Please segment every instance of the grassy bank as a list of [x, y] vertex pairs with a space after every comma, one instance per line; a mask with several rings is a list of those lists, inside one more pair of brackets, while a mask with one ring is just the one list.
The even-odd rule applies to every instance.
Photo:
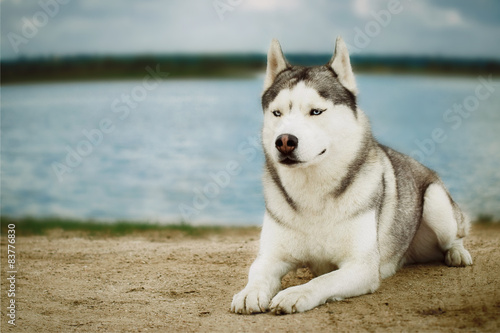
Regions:
[[[139, 234], [147, 232], [155, 232], [168, 234], [175, 233], [179, 233], [188, 236], [203, 236], [211, 234], [219, 234], [233, 231], [236, 232], [255, 230], [259, 227], [207, 226], [194, 226], [184, 223], [161, 225], [141, 222], [119, 221], [106, 223], [108, 222], [89, 220], [80, 220], [57, 218], [36, 218], [28, 217], [22, 218], [0, 217], [2, 236], [7, 234], [9, 224], [15, 224], [16, 235], [20, 236], [43, 235], [56, 230], [81, 233], [92, 236], [121, 236], [133, 234]], [[481, 215], [472, 223], [483, 225], [500, 225], [500, 221], [496, 221], [491, 216], [485, 215]]]
[[15, 224], [16, 235], [21, 236], [44, 235], [51, 231], [57, 230], [82, 233], [93, 236], [121, 236], [149, 232], [168, 233], [178, 233], [189, 236], [201, 236], [220, 233], [237, 230], [256, 229], [256, 227], [236, 227], [214, 226], [194, 226], [185, 223], [171, 224], [164, 225], [139, 222], [124, 221], [108, 222], [89, 220], [80, 220], [57, 218], [36, 218], [28, 217], [22, 218], [0, 217], [2, 235], [6, 235], [9, 228], [9, 224]]

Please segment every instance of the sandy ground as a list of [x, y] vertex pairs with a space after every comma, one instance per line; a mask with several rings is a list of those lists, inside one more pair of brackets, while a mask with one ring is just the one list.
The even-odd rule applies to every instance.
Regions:
[[[1, 324], [2, 332], [177, 332], [282, 332], [311, 331], [380, 332], [393, 331], [444, 332], [459, 331], [500, 332], [500, 226], [476, 226], [466, 243], [475, 261], [471, 268], [451, 268], [438, 264], [409, 266], [383, 282], [379, 290], [373, 294], [327, 304], [306, 313], [283, 316], [275, 316], [269, 313], [249, 316], [236, 315], [229, 312], [232, 295], [245, 286], [249, 266], [254, 259], [258, 246], [258, 231], [232, 231], [195, 238], [176, 234], [162, 235], [153, 232], [121, 237], [95, 237], [55, 231], [46, 236], [16, 237], [16, 327], [7, 324], [7, 278], [6, 237], [2, 236], [2, 279]], [[306, 282], [310, 279], [309, 272], [303, 269], [284, 278], [283, 287]]]

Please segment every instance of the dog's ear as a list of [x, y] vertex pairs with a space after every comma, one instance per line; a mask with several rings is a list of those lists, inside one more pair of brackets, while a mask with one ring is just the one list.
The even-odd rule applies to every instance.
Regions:
[[335, 51], [333, 56], [329, 63], [329, 65], [338, 76], [339, 82], [356, 96], [358, 92], [356, 85], [354, 74], [351, 67], [349, 55], [347, 47], [343, 39], [339, 36], [336, 41]]
[[272, 84], [276, 78], [278, 74], [289, 66], [289, 65], [284, 57], [282, 52], [281, 47], [277, 39], [273, 39], [267, 56], [267, 64], [266, 75], [264, 83], [264, 91], [266, 91]]

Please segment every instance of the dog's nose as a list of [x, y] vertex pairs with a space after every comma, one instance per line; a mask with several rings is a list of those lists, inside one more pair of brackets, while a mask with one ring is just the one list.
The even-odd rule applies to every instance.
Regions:
[[275, 142], [276, 147], [281, 153], [285, 154], [289, 154], [297, 147], [298, 143], [298, 138], [295, 136], [291, 134], [283, 134], [278, 136]]

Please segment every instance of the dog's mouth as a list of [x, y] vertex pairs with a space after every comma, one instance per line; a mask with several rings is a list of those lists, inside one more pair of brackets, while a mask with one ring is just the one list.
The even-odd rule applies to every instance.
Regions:
[[289, 157], [285, 157], [285, 158], [280, 160], [279, 163], [282, 164], [287, 165], [289, 166], [299, 164], [304, 162], [293, 159]]
[[[279, 163], [285, 165], [289, 166], [301, 164], [306, 162], [298, 160], [297, 160], [288, 156], [285, 157], [279, 161]], [[318, 156], [319, 156], [323, 155], [326, 151], [326, 149], [325, 148], [322, 152], [317, 155]]]

